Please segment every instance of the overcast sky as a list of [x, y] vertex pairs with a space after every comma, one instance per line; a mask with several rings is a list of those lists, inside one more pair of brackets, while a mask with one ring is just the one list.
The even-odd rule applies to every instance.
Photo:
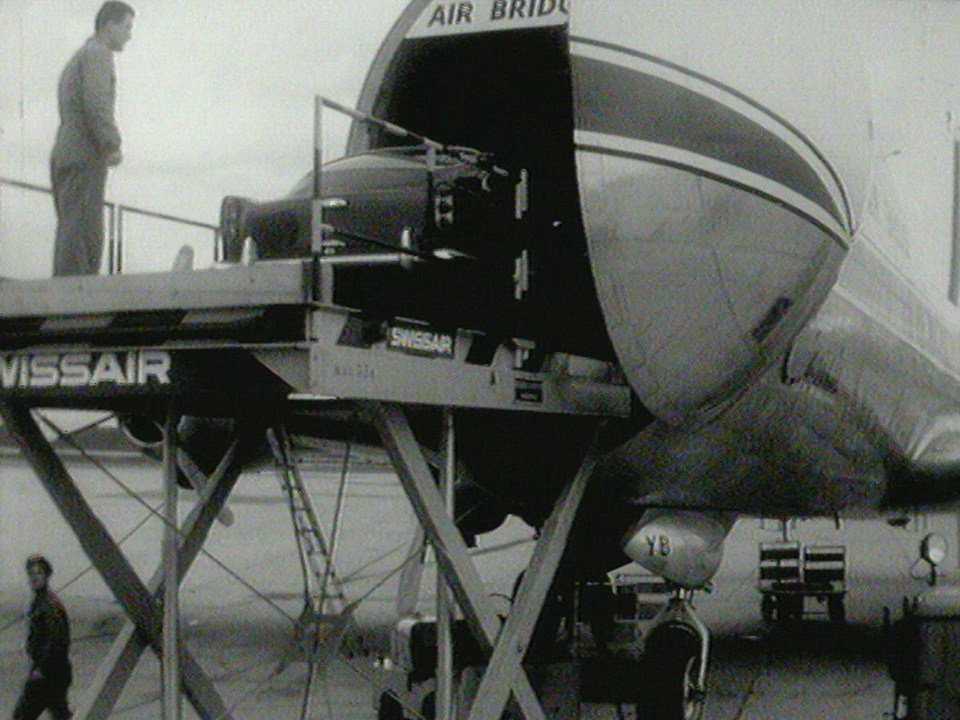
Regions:
[[[353, 105], [369, 63], [408, 0], [131, 0], [137, 12], [132, 40], [118, 57], [118, 117], [124, 137], [124, 164], [109, 176], [109, 200], [215, 223], [222, 195], [237, 194], [265, 200], [283, 194], [311, 166], [312, 98], [316, 92]], [[839, 7], [866, 10], [863, 22], [848, 34], [849, 46], [861, 51], [870, 70], [881, 168], [895, 178], [899, 194], [888, 199], [888, 212], [900, 215], [898, 232], [934, 238], [941, 249], [949, 241], [952, 180], [951, 139], [958, 126], [960, 59], [960, 0], [850, 0]], [[102, 0], [0, 0], [0, 176], [49, 185], [47, 160], [56, 128], [56, 83], [62, 66], [92, 32], [93, 18]], [[4, 274], [12, 253], [22, 265], [24, 252], [0, 241], [0, 274]], [[756, 0], [715, 0], [725, 11], [740, 2], [748, 18]], [[327, 140], [339, 148], [345, 122], [330, 128]], [[942, 273], [943, 256], [930, 255], [929, 264]], [[45, 259], [35, 272], [48, 272]]]
[[[284, 192], [311, 164], [312, 98], [317, 92], [353, 104], [367, 67], [387, 31], [405, 5], [405, 0], [345, 1], [339, 0], [284, 1], [266, 0], [130, 0], [137, 12], [132, 39], [116, 60], [118, 79], [118, 118], [124, 138], [124, 164], [110, 175], [108, 194], [113, 200], [203, 220], [216, 220], [221, 195], [229, 193], [271, 198]], [[0, 0], [0, 175], [48, 185], [47, 158], [57, 125], [55, 97], [59, 72], [72, 53], [92, 34], [93, 19], [102, 0]]]

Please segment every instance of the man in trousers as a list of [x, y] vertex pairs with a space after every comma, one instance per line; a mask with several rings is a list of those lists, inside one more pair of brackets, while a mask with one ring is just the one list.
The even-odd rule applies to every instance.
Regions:
[[30, 669], [21, 694], [14, 711], [13, 720], [36, 720], [46, 709], [55, 720], [68, 720], [72, 715], [68, 705], [68, 692], [72, 679], [72, 669], [69, 659], [70, 637], [70, 626], [67, 613], [61, 601], [48, 585], [53, 569], [51, 563], [42, 555], [35, 555], [28, 558], [25, 564], [28, 582], [34, 594], [27, 617], [28, 621], [27, 651], [30, 661]]
[[51, 157], [51, 177], [57, 221], [53, 272], [54, 276], [98, 274], [100, 268], [104, 237], [103, 226], [103, 207], [108, 167], [118, 166], [122, 160], [121, 137], [115, 118], [116, 81], [113, 55], [122, 50], [131, 35], [134, 11], [128, 3], [111, 0], [103, 4], [95, 18], [95, 33], [72, 57], [63, 70], [58, 85], [58, 104], [60, 123]]

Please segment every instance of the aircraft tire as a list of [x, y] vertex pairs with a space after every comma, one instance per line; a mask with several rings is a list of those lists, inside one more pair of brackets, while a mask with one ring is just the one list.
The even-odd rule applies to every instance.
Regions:
[[761, 613], [763, 621], [766, 625], [772, 625], [775, 619], [777, 610], [776, 605], [776, 598], [768, 594], [763, 594], [761, 601]]
[[831, 622], [838, 624], [843, 624], [845, 621], [845, 602], [843, 596], [836, 595], [838, 596], [830, 596], [828, 599], [828, 615]]
[[653, 629], [646, 643], [641, 669], [639, 698], [636, 715], [638, 720], [700, 720], [703, 710], [703, 698], [696, 688], [696, 676], [699, 670], [701, 648], [699, 635], [691, 626], [681, 623], [669, 623]]
[[377, 720], [405, 720], [403, 708], [399, 701], [390, 692], [384, 692], [380, 695], [378, 707]]

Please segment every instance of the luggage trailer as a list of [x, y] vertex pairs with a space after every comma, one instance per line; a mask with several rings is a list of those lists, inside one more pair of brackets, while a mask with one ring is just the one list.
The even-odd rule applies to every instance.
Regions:
[[825, 614], [832, 623], [843, 623], [845, 619], [846, 571], [846, 547], [842, 545], [807, 545], [794, 541], [764, 542], [759, 544], [759, 578], [758, 589], [761, 595], [761, 614], [766, 625], [794, 622], [803, 619], [804, 615], [814, 613], [813, 609], [807, 607], [806, 598], [814, 598], [824, 609], [818, 614]]

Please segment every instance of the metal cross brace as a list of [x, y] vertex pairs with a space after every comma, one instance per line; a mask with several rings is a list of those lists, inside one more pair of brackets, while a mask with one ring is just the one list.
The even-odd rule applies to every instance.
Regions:
[[[127, 619], [114, 641], [110, 651], [105, 657], [93, 681], [84, 694], [76, 709], [77, 720], [98, 720], [109, 716], [142, 653], [149, 643], [134, 623]], [[223, 512], [227, 499], [239, 476], [232, 467], [237, 442], [235, 441], [212, 474], [201, 483], [199, 476], [194, 475], [192, 481], [201, 496], [179, 529], [180, 543], [177, 560], [178, 573], [181, 582], [195, 559], [199, 554], [213, 524], [213, 518], [223, 519]], [[164, 572], [162, 561], [152, 575], [148, 587], [155, 598], [162, 598], [164, 589], [163, 578]], [[180, 461], [184, 460], [185, 451], [181, 448], [178, 454]], [[181, 647], [181, 663], [183, 654]]]
[[445, 506], [425, 458], [401, 407], [391, 404], [381, 404], [374, 411], [374, 421], [414, 510], [436, 553], [439, 568], [478, 640], [492, 655], [470, 714], [471, 720], [496, 720], [500, 717], [512, 692], [527, 720], [545, 720], [546, 716], [522, 664], [532, 632], [566, 545], [568, 534], [593, 467], [590, 455], [558, 502], [541, 535], [533, 554], [533, 561], [521, 584], [520, 593], [506, 625], [501, 630], [496, 611], [471, 559], [465, 542]]
[[523, 670], [521, 666], [542, 608], [565, 550], [570, 531], [594, 466], [593, 455], [587, 455], [578, 472], [557, 501], [541, 532], [532, 554], [529, 566], [523, 576], [513, 606], [501, 631], [494, 651], [476, 694], [477, 701], [473, 703], [468, 720], [499, 720], [515, 677]]
[[[131, 621], [119, 635], [110, 654], [102, 665], [92, 691], [84, 697], [84, 706], [77, 715], [77, 720], [99, 720], [107, 717], [140, 655], [148, 645], [157, 656], [161, 655], [163, 614], [157, 599], [162, 592], [162, 565], [154, 574], [149, 586], [145, 586], [105, 527], [87, 503], [60, 459], [38, 427], [28, 408], [8, 402], [0, 402], [0, 414], [47, 491], [70, 526], [88, 557], [106, 582]], [[182, 542], [178, 552], [180, 581], [198, 554], [213, 522], [222, 508], [239, 473], [225, 472], [230, 464], [226, 457], [207, 485], [207, 491], [185, 521], [181, 531]], [[229, 719], [231, 715], [213, 685], [189, 651], [181, 647], [180, 656], [184, 694], [203, 720]]]

